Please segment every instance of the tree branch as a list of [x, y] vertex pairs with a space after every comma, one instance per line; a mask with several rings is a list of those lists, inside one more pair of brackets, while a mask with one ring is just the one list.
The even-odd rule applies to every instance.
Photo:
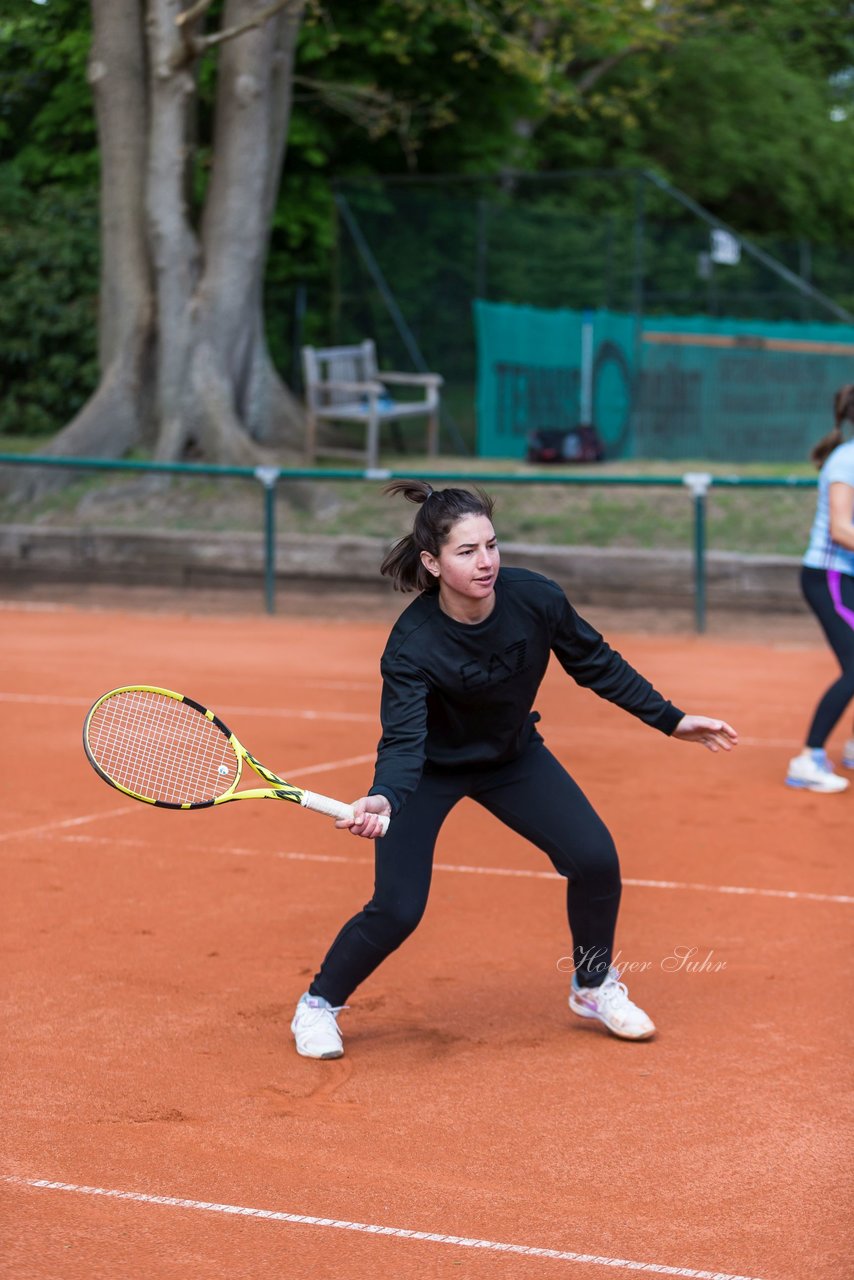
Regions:
[[[193, 45], [194, 51], [198, 54], [209, 48], [235, 38], [242, 34], [265, 24], [273, 17], [284, 10], [292, 8], [296, 11], [300, 11], [305, 0], [277, 0], [255, 16], [245, 22], [204, 37], [194, 40]], [[212, 0], [199, 0], [194, 9], [205, 8]]]
[[422, 133], [442, 126], [450, 119], [449, 94], [428, 99], [422, 96], [409, 101], [400, 99], [376, 86], [317, 80], [295, 74], [293, 84], [309, 92], [301, 95], [295, 100], [317, 100], [326, 107], [349, 119], [374, 140], [392, 133], [396, 136], [411, 166]]
[[574, 87], [579, 96], [583, 96], [587, 92], [605, 75], [622, 61], [640, 51], [640, 46], [630, 46], [604, 59], [599, 63], [592, 67], [579, 78]]
[[175, 20], [175, 24], [179, 27], [192, 23], [198, 18], [202, 16], [213, 4], [215, 0], [197, 0], [190, 8], [183, 12], [179, 13]]
[[373, 86], [321, 81], [295, 74], [293, 84], [306, 89], [316, 98], [330, 108], [347, 117], [374, 137], [380, 136], [391, 128], [400, 113], [400, 105], [392, 95]]

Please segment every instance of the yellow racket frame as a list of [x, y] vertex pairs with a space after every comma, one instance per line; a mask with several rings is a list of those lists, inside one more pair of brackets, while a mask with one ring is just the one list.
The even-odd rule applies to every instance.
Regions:
[[[274, 799], [287, 801], [337, 819], [352, 820], [353, 807], [334, 799], [291, 784], [269, 769], [248, 752], [230, 728], [210, 709], [183, 694], [157, 686], [139, 684], [117, 687], [100, 696], [88, 711], [83, 725], [83, 745], [88, 760], [99, 777], [109, 785], [136, 800], [161, 808], [188, 810], [207, 808], [237, 800], [258, 799]], [[159, 800], [131, 789], [114, 779], [99, 762], [90, 741], [89, 729], [96, 712], [111, 698], [127, 693], [153, 693], [188, 705], [214, 724], [225, 737], [236, 758], [235, 776], [224, 791], [213, 798], [195, 802], [175, 802]], [[269, 785], [264, 788], [252, 788], [241, 791], [236, 790], [242, 776], [244, 762]], [[383, 835], [388, 828], [388, 818], [382, 817]]]

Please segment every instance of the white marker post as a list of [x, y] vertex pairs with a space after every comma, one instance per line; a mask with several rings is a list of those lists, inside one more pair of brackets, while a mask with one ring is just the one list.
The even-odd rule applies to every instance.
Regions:
[[580, 426], [593, 426], [593, 365], [594, 335], [594, 312], [587, 308], [582, 314], [580, 380]]

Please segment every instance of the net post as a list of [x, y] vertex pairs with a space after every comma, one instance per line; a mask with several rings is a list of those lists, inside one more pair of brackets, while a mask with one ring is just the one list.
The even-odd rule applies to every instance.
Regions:
[[258, 466], [253, 473], [262, 485], [264, 490], [264, 558], [265, 604], [266, 612], [271, 615], [275, 613], [275, 507], [276, 487], [281, 473], [279, 469], [273, 466]]
[[704, 634], [706, 626], [706, 498], [713, 479], [711, 474], [703, 472], [691, 472], [683, 475], [683, 482], [692, 494], [694, 509], [693, 541], [694, 545], [694, 596], [695, 630], [698, 634]]

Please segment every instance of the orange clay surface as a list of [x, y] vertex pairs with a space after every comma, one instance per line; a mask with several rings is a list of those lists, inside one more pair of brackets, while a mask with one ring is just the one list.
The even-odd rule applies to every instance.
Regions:
[[626, 885], [617, 941], [632, 995], [660, 1027], [651, 1043], [624, 1043], [569, 1013], [564, 889], [542, 856], [468, 801], [455, 810], [440, 838], [431, 904], [420, 930], [357, 993], [341, 1020], [348, 1056], [325, 1064], [297, 1057], [289, 1035], [290, 1014], [339, 926], [371, 896], [372, 847], [291, 804], [248, 802], [192, 814], [153, 810], [104, 786], [81, 751], [82, 718], [96, 695], [120, 683], [149, 682], [179, 689], [216, 709], [254, 754], [293, 781], [350, 801], [367, 789], [378, 731], [378, 663], [389, 619], [179, 615], [7, 602], [0, 610], [2, 941], [6, 1011], [0, 1274], [20, 1280], [289, 1280], [363, 1277], [592, 1280], [611, 1275], [743, 1276], [765, 1280], [840, 1280], [849, 1274], [846, 1078], [850, 1059], [851, 867], [854, 791], [827, 798], [785, 790], [781, 780], [815, 699], [835, 669], [815, 630], [757, 641], [608, 633], [613, 643], [680, 706], [731, 720], [743, 744], [728, 758], [665, 739], [551, 670], [538, 699], [546, 740], [591, 796], [618, 839]]

